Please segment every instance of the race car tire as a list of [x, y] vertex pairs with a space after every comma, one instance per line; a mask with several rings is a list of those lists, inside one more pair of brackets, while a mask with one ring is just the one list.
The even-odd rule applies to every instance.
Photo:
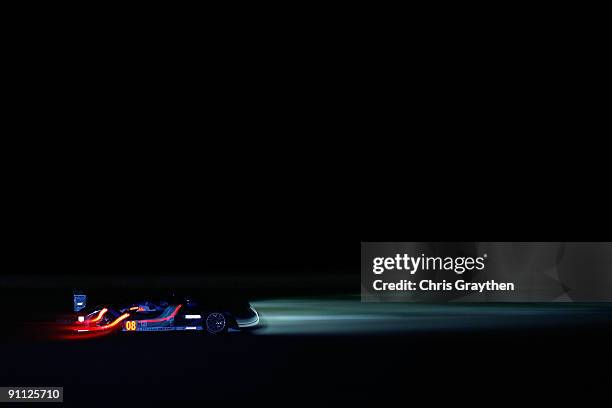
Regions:
[[216, 312], [212, 312], [207, 315], [205, 321], [205, 329], [208, 333], [213, 334], [218, 334], [226, 332], [228, 328], [228, 324], [227, 320], [223, 314]]

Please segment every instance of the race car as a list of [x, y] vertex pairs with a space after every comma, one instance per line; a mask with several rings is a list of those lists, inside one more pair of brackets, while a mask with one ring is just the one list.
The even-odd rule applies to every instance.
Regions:
[[260, 320], [257, 312], [249, 303], [226, 310], [207, 304], [202, 304], [189, 297], [182, 298], [178, 302], [176, 297], [170, 300], [161, 300], [157, 301], [147, 300], [130, 304], [122, 307], [115, 307], [111, 305], [102, 305], [87, 308], [87, 297], [83, 292], [74, 293], [74, 309], [76, 316], [72, 329], [77, 333], [96, 333], [120, 331], [125, 332], [180, 331], [201, 331], [213, 334], [240, 331], [258, 326]]

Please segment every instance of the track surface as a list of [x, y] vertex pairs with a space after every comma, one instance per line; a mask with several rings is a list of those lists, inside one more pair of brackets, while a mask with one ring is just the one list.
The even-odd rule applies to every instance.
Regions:
[[140, 333], [76, 341], [57, 341], [29, 336], [4, 336], [1, 345], [0, 385], [44, 385], [65, 386], [65, 403], [80, 406], [105, 406], [119, 402], [137, 406], [158, 402], [199, 402], [207, 404], [242, 405], [251, 403], [282, 406], [352, 403], [368, 405], [385, 401], [420, 403], [464, 403], [474, 406], [574, 403], [578, 406], [603, 406], [610, 397], [612, 357], [612, 307], [603, 305], [472, 305], [360, 304], [358, 297], [317, 299], [269, 299], [252, 302], [260, 312], [265, 326], [259, 331], [222, 337], [201, 336], [194, 333]]

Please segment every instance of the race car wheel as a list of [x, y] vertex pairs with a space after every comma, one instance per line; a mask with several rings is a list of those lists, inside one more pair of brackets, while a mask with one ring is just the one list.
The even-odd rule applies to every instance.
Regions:
[[215, 312], [208, 314], [206, 319], [205, 324], [207, 332], [213, 334], [218, 334], [223, 332], [227, 330], [227, 322], [223, 314]]

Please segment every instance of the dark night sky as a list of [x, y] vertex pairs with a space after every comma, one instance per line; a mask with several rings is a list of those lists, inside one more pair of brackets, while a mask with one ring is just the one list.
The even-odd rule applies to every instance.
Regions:
[[[355, 177], [352, 185], [348, 174], [312, 172], [312, 161], [284, 166], [231, 172], [219, 163], [200, 168], [205, 158], [192, 162], [194, 166], [173, 168], [174, 172], [154, 171], [144, 164], [123, 169], [104, 161], [90, 164], [84, 156], [79, 165], [63, 166], [59, 162], [46, 169], [22, 166], [13, 170], [11, 194], [6, 194], [4, 260], [3, 274], [193, 274], [244, 273], [272, 275], [297, 275], [358, 274], [360, 241], [554, 241], [607, 240], [609, 232], [595, 215], [595, 211], [582, 212], [579, 219], [571, 219], [550, 211], [550, 200], [533, 200], [527, 208], [509, 197], [484, 196], [475, 201], [467, 201], [455, 196], [428, 194], [429, 188], [412, 197], [409, 190], [382, 178], [371, 179]], [[436, 186], [423, 183], [423, 188]], [[291, 177], [282, 178], [290, 170]]]
[[26, 216], [21, 217], [18, 228], [11, 231], [11, 238], [4, 248], [10, 267], [4, 269], [4, 274], [173, 274], [260, 273], [265, 275], [295, 273], [322, 274], [331, 273], [358, 273], [359, 261], [359, 237], [329, 222], [329, 217], [315, 222], [307, 214], [288, 219], [280, 212], [272, 219], [272, 211], [257, 211], [263, 207], [254, 206], [248, 213], [230, 209], [221, 213], [210, 207], [197, 208], [185, 206], [142, 205], [142, 203], [112, 207], [97, 205], [63, 207], [59, 205], [32, 206]]

